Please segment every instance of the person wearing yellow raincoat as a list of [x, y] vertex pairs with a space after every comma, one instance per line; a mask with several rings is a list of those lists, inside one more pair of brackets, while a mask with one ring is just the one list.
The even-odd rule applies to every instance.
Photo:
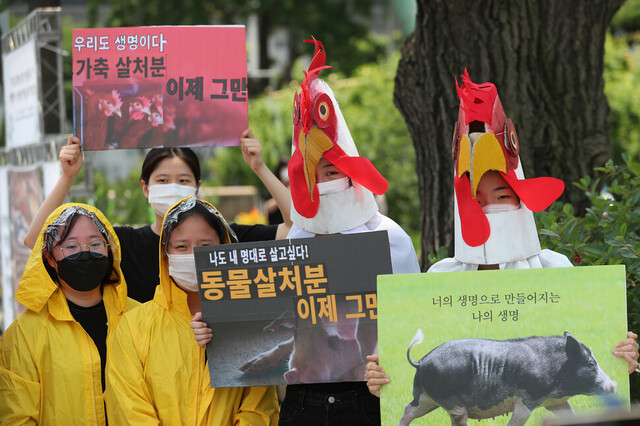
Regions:
[[59, 207], [49, 215], [27, 262], [16, 293], [16, 300], [27, 308], [8, 328], [0, 340], [0, 424], [89, 424], [106, 425], [104, 398], [104, 365], [106, 357], [106, 342], [124, 312], [139, 304], [127, 297], [126, 285], [120, 266], [120, 245], [112, 226], [98, 209], [82, 204], [66, 204]]
[[124, 315], [113, 336], [108, 350], [106, 402], [109, 418], [114, 424], [223, 425], [262, 425], [277, 424], [279, 412], [275, 386], [266, 386], [226, 388], [211, 388], [208, 363], [205, 357], [205, 350], [197, 345], [190, 324], [191, 319], [201, 309], [192, 247], [236, 242], [235, 235], [219, 212], [210, 203], [191, 197], [173, 206], [165, 215], [160, 241], [160, 283], [152, 300]]

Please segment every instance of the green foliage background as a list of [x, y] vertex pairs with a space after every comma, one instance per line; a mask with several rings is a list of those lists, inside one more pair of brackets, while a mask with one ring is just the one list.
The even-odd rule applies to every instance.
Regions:
[[[640, 332], [640, 190], [640, 163], [634, 162], [624, 155], [625, 165], [615, 165], [612, 160], [599, 170], [603, 175], [603, 180], [586, 177], [574, 184], [586, 193], [591, 203], [584, 216], [577, 216], [572, 205], [565, 203], [554, 203], [547, 211], [536, 214], [536, 218], [542, 246], [564, 254], [576, 265], [626, 265], [628, 330]], [[631, 383], [631, 397], [636, 401], [640, 401], [640, 378], [636, 373], [630, 377]], [[601, 183], [605, 183], [605, 191], [601, 191]]]
[[623, 152], [627, 154], [632, 158], [640, 158], [640, 97], [637, 93], [640, 82], [640, 51], [638, 43], [630, 45], [628, 37], [616, 37], [608, 36], [605, 45], [605, 91], [610, 107], [610, 134], [612, 142], [615, 162], [621, 162]]

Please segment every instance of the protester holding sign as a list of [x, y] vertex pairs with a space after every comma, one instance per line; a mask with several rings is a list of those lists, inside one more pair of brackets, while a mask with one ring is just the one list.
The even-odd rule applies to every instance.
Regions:
[[[158, 259], [155, 255], [159, 241], [160, 230], [164, 213], [174, 203], [188, 196], [195, 196], [201, 184], [200, 177], [200, 165], [196, 155], [190, 148], [153, 148], [147, 155], [143, 163], [140, 182], [143, 192], [155, 211], [155, 223], [136, 229], [126, 226], [116, 226], [115, 230], [122, 243], [122, 268], [129, 287], [129, 296], [141, 302], [151, 300], [158, 282]], [[254, 137], [250, 129], [246, 129], [241, 136], [242, 151], [245, 161], [259, 177], [277, 201], [287, 219], [283, 224], [270, 226], [258, 225], [253, 226], [232, 224], [232, 228], [242, 242], [269, 240], [285, 237], [291, 225], [289, 218], [290, 199], [288, 190], [273, 174], [266, 166], [263, 161], [260, 141]], [[82, 167], [83, 155], [79, 139], [71, 135], [66, 146], [61, 149], [60, 161], [63, 172], [55, 187], [47, 197], [34, 219], [24, 240], [25, 245], [32, 247], [39, 228], [47, 215], [56, 207], [63, 202]]]
[[241, 425], [268, 425], [277, 421], [278, 409], [275, 387], [227, 388], [211, 388], [205, 351], [196, 345], [190, 326], [191, 318], [201, 309], [193, 250], [197, 246], [233, 243], [237, 241], [235, 234], [217, 210], [207, 202], [190, 197], [177, 204], [166, 214], [161, 235], [160, 256], [160, 284], [153, 299], [124, 316], [113, 337], [108, 353], [106, 401], [108, 413], [115, 424], [146, 424], [150, 423], [216, 425], [228, 424]]
[[[441, 261], [433, 265], [427, 272], [447, 272], [495, 269], [519, 269], [573, 266], [565, 256], [547, 249], [541, 250], [532, 211], [542, 211], [560, 196], [564, 188], [564, 182], [548, 177], [525, 179], [519, 157], [519, 143], [513, 122], [506, 117], [495, 86], [491, 83], [474, 84], [465, 69], [462, 86], [457, 87], [460, 100], [459, 117], [455, 127], [453, 144], [455, 205], [455, 256]], [[638, 347], [636, 334], [628, 331], [627, 339], [619, 342], [611, 353], [626, 360], [630, 374], [638, 368]], [[371, 355], [367, 367], [368, 386], [372, 394], [379, 396], [380, 386], [389, 382], [389, 378], [378, 364], [378, 355]]]
[[[289, 174], [293, 208], [291, 214], [294, 225], [286, 238], [303, 238], [340, 233], [344, 234], [387, 230], [393, 273], [416, 273], [420, 271], [412, 241], [399, 225], [379, 213], [373, 194], [383, 194], [389, 185], [368, 159], [360, 157], [332, 90], [317, 74], [325, 67], [326, 54], [322, 43], [314, 39], [315, 53], [301, 86], [302, 90], [295, 95], [294, 104], [293, 154], [289, 163]], [[242, 367], [243, 371], [258, 374], [273, 365], [280, 365], [292, 356], [285, 377], [288, 383], [302, 383], [287, 386], [286, 395], [281, 407], [280, 425], [359, 425], [380, 424], [379, 402], [368, 393], [365, 382], [320, 383], [304, 380], [303, 370], [313, 370], [314, 365], [296, 365], [310, 362], [303, 354], [311, 348], [313, 343], [294, 338], [278, 344], [278, 349], [259, 355]], [[202, 323], [194, 323], [196, 338], [202, 346], [210, 339]], [[345, 360], [330, 359], [325, 362], [337, 366]]]
[[76, 424], [80, 421], [92, 424], [106, 425], [105, 405], [103, 399], [107, 338], [111, 336], [123, 313], [139, 304], [128, 297], [126, 286], [120, 266], [120, 245], [113, 228], [99, 210], [84, 204], [66, 204], [56, 209], [46, 220], [26, 266], [16, 294], [16, 300], [28, 308], [7, 329], [0, 342], [0, 419], [8, 424]]

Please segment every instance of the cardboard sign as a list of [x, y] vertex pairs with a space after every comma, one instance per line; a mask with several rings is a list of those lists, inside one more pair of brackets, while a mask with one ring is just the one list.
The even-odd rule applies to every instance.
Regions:
[[160, 146], [238, 146], [240, 133], [248, 127], [248, 109], [245, 34], [245, 26], [215, 26], [169, 27], [142, 27], [81, 29], [73, 29], [73, 77], [74, 133], [81, 138], [85, 150], [144, 148]]
[[374, 353], [377, 343], [377, 305], [375, 292], [377, 275], [392, 273], [388, 235], [384, 231], [288, 240], [199, 247], [194, 249], [199, 284], [203, 319], [213, 331], [213, 337], [207, 348], [212, 387], [227, 387], [303, 383], [364, 381], [364, 355]]
[[[418, 274], [397, 276], [385, 275], [378, 278], [379, 346], [380, 363], [392, 381], [381, 389], [382, 424], [399, 424], [417, 417], [413, 424], [448, 424], [452, 421], [442, 405], [455, 403], [456, 398], [464, 397], [468, 418], [484, 417], [487, 424], [507, 425], [516, 406], [519, 418], [531, 411], [527, 424], [540, 424], [544, 418], [554, 415], [537, 402], [553, 397], [556, 407], [569, 408], [562, 403], [566, 398], [576, 413], [586, 413], [615, 401], [629, 406], [628, 363], [610, 353], [618, 342], [625, 339], [627, 330], [625, 273], [624, 266], [599, 266], [595, 267], [555, 268]], [[422, 411], [405, 407], [422, 393], [423, 385], [431, 396], [423, 395], [423, 402], [436, 398], [440, 403]], [[425, 334], [421, 344], [415, 338], [418, 328]], [[530, 407], [522, 411], [522, 402]], [[418, 387], [414, 391], [414, 376]], [[595, 396], [596, 391], [606, 396]], [[598, 367], [604, 375], [598, 375]]]

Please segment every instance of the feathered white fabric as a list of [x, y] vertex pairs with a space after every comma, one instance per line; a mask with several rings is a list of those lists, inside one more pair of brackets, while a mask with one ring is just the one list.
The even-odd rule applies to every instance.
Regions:
[[[531, 256], [523, 260], [519, 260], [506, 263], [499, 264], [499, 269], [524, 269], [537, 268], [560, 267], [569, 267], [573, 266], [569, 259], [564, 255], [548, 249], [543, 249], [537, 255]], [[431, 266], [427, 272], [446, 272], [473, 271], [478, 269], [479, 264], [465, 263], [453, 258], [446, 258]]]
[[375, 215], [378, 210], [373, 193], [360, 185], [355, 184], [347, 189], [342, 191], [320, 195], [320, 200], [317, 214], [311, 218], [305, 218], [296, 211], [294, 203], [291, 206], [291, 218], [295, 226], [314, 234], [333, 234], [342, 232], [353, 228], [368, 221]]
[[[339, 233], [346, 234], [387, 230], [391, 255], [393, 273], [419, 273], [420, 269], [415, 251], [411, 239], [401, 227], [391, 219], [377, 212], [374, 216], [365, 223]], [[299, 228], [295, 223], [287, 236], [289, 239], [314, 237], [316, 234]]]

